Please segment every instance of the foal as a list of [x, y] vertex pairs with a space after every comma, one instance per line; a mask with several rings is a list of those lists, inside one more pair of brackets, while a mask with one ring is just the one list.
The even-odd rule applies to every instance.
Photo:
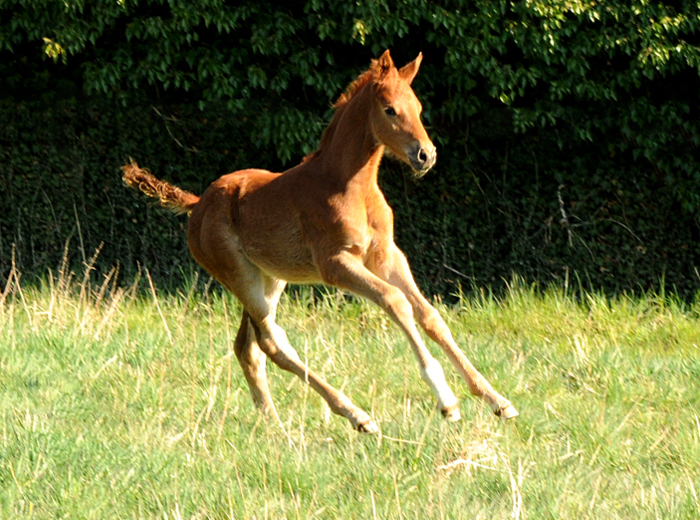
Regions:
[[325, 399], [333, 412], [347, 418], [356, 430], [371, 433], [379, 431], [371, 417], [304, 364], [275, 320], [277, 305], [286, 283], [323, 283], [351, 291], [378, 304], [403, 330], [419, 363], [421, 376], [433, 391], [443, 416], [453, 422], [460, 418], [457, 398], [447, 384], [441, 367], [427, 349], [414, 323], [414, 317], [430, 338], [440, 345], [467, 383], [472, 394], [484, 398], [498, 416], [511, 418], [519, 414], [509, 401], [495, 391], [459, 349], [443, 319], [418, 290], [405, 257], [393, 241], [393, 214], [377, 184], [378, 165], [387, 150], [411, 166], [418, 177], [424, 174], [436, 163], [436, 150], [420, 120], [421, 105], [410, 86], [423, 56], [397, 70], [388, 50], [358, 77], [336, 103], [336, 114], [323, 134], [319, 148], [299, 165], [281, 174], [252, 169], [235, 172], [217, 179], [200, 198], [155, 178], [133, 162], [123, 167], [125, 182], [178, 212], [191, 214], [188, 231], [189, 248], [195, 259], [242, 302], [244, 310], [234, 349], [257, 407], [276, 415], [265, 373], [266, 356], [283, 369], [298, 375]]

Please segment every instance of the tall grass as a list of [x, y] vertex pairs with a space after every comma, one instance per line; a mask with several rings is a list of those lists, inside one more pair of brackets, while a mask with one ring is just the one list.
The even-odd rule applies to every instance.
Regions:
[[459, 305], [440, 308], [456, 338], [470, 358], [522, 413], [517, 420], [503, 424], [480, 402], [466, 395], [466, 386], [436, 350], [453, 388], [462, 399], [462, 422], [444, 424], [400, 332], [377, 308], [336, 293], [315, 294], [307, 290], [284, 296], [278, 319], [303, 359], [373, 415], [382, 435], [359, 436], [301, 381], [268, 364], [270, 381], [281, 423], [262, 417], [254, 408], [231, 348], [241, 310], [237, 302], [213, 285], [196, 284], [176, 294], [161, 294], [148, 277], [120, 288], [114, 271], [98, 281], [89, 271], [76, 278], [64, 268], [37, 286], [24, 286], [15, 270], [0, 298], [0, 518], [487, 518], [696, 518], [700, 516], [700, 389], [700, 308], [655, 295], [610, 299], [592, 293], [576, 299], [561, 290], [539, 291], [515, 282], [504, 297], [461, 298]]

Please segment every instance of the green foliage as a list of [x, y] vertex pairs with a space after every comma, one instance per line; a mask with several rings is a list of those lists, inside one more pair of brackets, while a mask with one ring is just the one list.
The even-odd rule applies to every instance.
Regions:
[[[75, 213], [64, 197], [54, 196], [66, 171], [81, 171], [76, 178], [110, 184], [110, 197], [124, 198], [107, 219], [98, 216], [103, 194], [86, 190], [75, 199], [78, 216], [95, 225], [89, 249], [99, 240], [111, 241], [115, 232], [125, 239], [135, 230], [116, 223], [125, 212], [144, 213], [145, 205], [118, 193], [117, 169], [130, 155], [161, 176], [200, 188], [228, 169], [253, 166], [279, 170], [292, 165], [314, 148], [330, 115], [329, 104], [384, 48], [390, 48], [397, 62], [406, 62], [422, 50], [426, 58], [414, 86], [425, 107], [424, 118], [439, 149], [438, 166], [422, 184], [409, 185], [391, 164], [382, 182], [399, 217], [398, 237], [426, 290], [447, 294], [456, 283], [493, 284], [515, 272], [545, 281], [561, 279], [576, 271], [586, 283], [612, 290], [654, 286], [663, 278], [683, 294], [692, 294], [698, 282], [693, 268], [699, 263], [700, 161], [696, 158], [700, 137], [700, 13], [695, 2], [498, 0], [428, 2], [423, 0], [251, 2], [153, 0], [90, 3], [25, 0], [0, 4], [0, 87], [3, 121], [15, 121], [2, 129], [2, 159], [5, 183], [17, 183], [12, 195], [3, 194], [3, 205], [34, 208], [11, 212], [3, 222], [2, 263], [8, 267], [10, 242], [16, 242], [23, 261], [38, 250], [61, 250]], [[181, 240], [148, 237], [138, 253], [121, 260], [169, 264], [184, 254]], [[154, 235], [171, 233], [174, 220], [148, 211]], [[71, 131], [99, 145], [93, 151], [69, 140]], [[39, 175], [46, 196], [41, 196], [31, 175]], [[44, 237], [50, 228], [56, 230], [52, 246]], [[107, 156], [91, 155], [97, 149], [108, 150]], [[14, 131], [16, 123], [26, 129], [22, 136]]]

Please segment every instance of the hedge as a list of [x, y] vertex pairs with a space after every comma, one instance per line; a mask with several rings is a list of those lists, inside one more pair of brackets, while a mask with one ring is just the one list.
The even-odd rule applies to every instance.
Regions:
[[605, 1], [331, 1], [239, 2], [234, 5], [216, 0], [87, 2], [26, 0], [0, 3], [0, 198], [4, 210], [0, 225], [0, 270], [7, 275], [14, 245], [16, 259], [24, 273], [42, 274], [59, 264], [67, 238], [72, 264], [83, 262], [104, 241], [98, 267], [119, 263], [128, 274], [145, 265], [159, 280], [177, 283], [192, 270], [183, 233], [187, 220], [166, 214], [121, 186], [118, 167], [131, 157], [161, 176], [199, 193], [222, 173], [251, 166], [283, 171], [314, 148], [332, 112], [330, 106], [347, 84], [387, 47], [399, 64], [423, 51], [425, 61], [413, 86], [424, 105], [424, 120], [438, 148], [438, 165], [421, 183], [410, 181], [401, 165], [387, 161], [380, 180], [397, 216], [397, 242], [407, 253], [420, 284], [428, 292], [448, 296], [459, 287], [495, 287], [515, 273], [530, 281], [563, 283], [567, 280], [610, 292], [666, 288], [691, 297], [698, 287], [700, 171], [697, 149], [700, 142], [700, 10], [695, 2]]

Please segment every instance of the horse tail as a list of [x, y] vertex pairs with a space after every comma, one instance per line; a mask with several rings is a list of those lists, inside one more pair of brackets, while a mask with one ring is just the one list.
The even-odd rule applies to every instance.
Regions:
[[137, 163], [131, 160], [130, 163], [122, 167], [124, 182], [131, 188], [138, 189], [149, 196], [158, 199], [163, 206], [179, 214], [189, 213], [199, 201], [200, 197], [190, 192], [185, 191], [164, 181], [159, 180], [148, 171], [139, 167]]

